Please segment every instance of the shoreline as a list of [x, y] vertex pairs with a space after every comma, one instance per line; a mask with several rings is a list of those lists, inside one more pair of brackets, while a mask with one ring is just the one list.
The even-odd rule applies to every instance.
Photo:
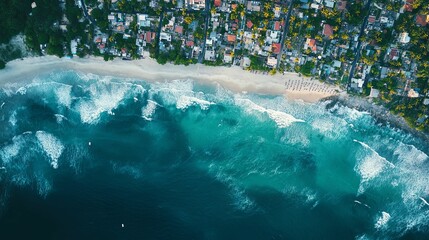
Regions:
[[332, 96], [325, 99], [326, 100], [332, 100], [332, 103], [341, 105], [361, 111], [366, 111], [370, 113], [373, 118], [381, 124], [390, 126], [394, 128], [397, 128], [405, 132], [413, 135], [417, 137], [426, 141], [429, 141], [429, 134], [418, 130], [408, 125], [404, 118], [400, 116], [392, 114], [389, 110], [382, 105], [380, 105], [370, 102], [367, 98], [363, 98], [347, 95], [349, 96]]
[[271, 75], [256, 73], [244, 70], [237, 66], [228, 67], [218, 66], [207, 66], [200, 64], [186, 66], [169, 64], [162, 65], [149, 58], [138, 60], [126, 61], [118, 59], [106, 62], [100, 57], [79, 58], [69, 59], [52, 56], [45, 56], [41, 57], [30, 57], [9, 62], [4, 70], [0, 70], [0, 87], [10, 85], [17, 86], [28, 83], [41, 74], [59, 70], [71, 70], [103, 76], [109, 76], [125, 78], [125, 80], [155, 82], [190, 79], [202, 84], [211, 85], [219, 85], [236, 93], [251, 93], [283, 96], [287, 99], [315, 103], [321, 101], [328, 100], [362, 111], [368, 111], [377, 121], [401, 129], [418, 137], [429, 141], [429, 135], [410, 127], [402, 117], [391, 114], [384, 106], [373, 104], [368, 99], [355, 97], [349, 95], [338, 87], [309, 78], [300, 76], [296, 73], [290, 73]]
[[90, 73], [103, 76], [111, 76], [153, 82], [169, 81], [180, 79], [191, 79], [199, 83], [206, 84], [218, 84], [225, 88], [237, 93], [244, 92], [275, 95], [280, 95], [292, 100], [303, 100], [304, 102], [313, 103], [325, 98], [337, 95], [346, 95], [345, 91], [341, 90], [338, 86], [331, 85], [306, 77], [300, 76], [296, 73], [290, 73], [270, 75], [247, 71], [237, 66], [228, 67], [220, 66], [207, 66], [200, 64], [186, 66], [182, 65], [175, 65], [168, 63], [164, 65], [159, 64], [153, 59], [147, 58], [139, 60], [126, 61], [119, 59], [106, 62], [100, 57], [78, 58], [69, 59], [52, 56], [44, 56], [42, 57], [31, 57], [12, 61], [7, 64], [6, 68], [0, 71], [0, 86], [4, 86], [10, 84], [18, 84], [21, 82], [29, 82], [39, 75], [54, 70], [73, 70], [85, 73]]

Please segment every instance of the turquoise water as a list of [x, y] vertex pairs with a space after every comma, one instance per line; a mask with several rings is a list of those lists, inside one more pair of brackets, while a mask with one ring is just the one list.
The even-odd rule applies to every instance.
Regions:
[[232, 93], [220, 87], [203, 86], [189, 80], [179, 80], [166, 83], [151, 83], [66, 71], [41, 75], [24, 86], [7, 86], [0, 89], [0, 236], [4, 239], [399, 239], [428, 239], [429, 213], [429, 187], [428, 144], [407, 133], [378, 123], [367, 113], [344, 107], [330, 101], [313, 104], [289, 101], [281, 97]]

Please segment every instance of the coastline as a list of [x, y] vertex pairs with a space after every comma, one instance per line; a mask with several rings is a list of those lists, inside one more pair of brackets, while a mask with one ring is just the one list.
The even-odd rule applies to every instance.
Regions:
[[6, 68], [0, 71], [0, 85], [16, 84], [23, 81], [30, 81], [40, 74], [54, 70], [73, 70], [85, 73], [90, 73], [103, 76], [110, 76], [123, 77], [129, 79], [140, 79], [144, 81], [155, 82], [168, 81], [180, 79], [191, 79], [204, 84], [218, 84], [234, 92], [244, 92], [277, 95], [282, 95], [288, 99], [297, 100], [302, 100], [305, 102], [313, 103], [325, 98], [337, 95], [346, 95], [346, 93], [337, 86], [330, 85], [307, 77], [300, 76], [296, 73], [290, 73], [271, 75], [246, 71], [237, 66], [227, 67], [215, 67], [199, 64], [186, 66], [180, 65], [175, 65], [168, 63], [164, 65], [159, 64], [153, 59], [147, 58], [139, 60], [127, 61], [117, 59], [106, 62], [100, 57], [78, 58], [69, 59], [52, 56], [45, 56], [41, 57], [31, 57], [12, 61], [7, 64]]
[[374, 119], [384, 125], [388, 125], [392, 127], [400, 129], [407, 133], [411, 134], [426, 141], [429, 141], [429, 134], [422, 131], [417, 130], [414, 128], [410, 127], [403, 117], [396, 115], [392, 114], [389, 110], [382, 105], [372, 103], [369, 99], [347, 95], [348, 96], [332, 96], [325, 99], [326, 100], [331, 100], [333, 104], [338, 104], [361, 111], [369, 112]]
[[199, 64], [186, 66], [169, 64], [162, 65], [157, 63], [154, 59], [148, 58], [139, 60], [127, 61], [117, 59], [106, 62], [100, 57], [77, 58], [69, 59], [52, 56], [44, 56], [42, 57], [30, 57], [9, 62], [4, 70], [0, 70], [0, 87], [10, 85], [18, 86], [29, 82], [41, 74], [55, 70], [72, 70], [84, 73], [90, 73], [102, 76], [120, 77], [129, 80], [139, 80], [151, 82], [160, 82], [181, 79], [190, 79], [202, 84], [213, 85], [217, 84], [233, 92], [240, 93], [244, 92], [260, 94], [279, 95], [291, 100], [298, 100], [310, 103], [326, 100], [330, 100], [348, 107], [369, 112], [378, 121], [401, 129], [418, 137], [429, 141], [429, 135], [410, 127], [402, 117], [391, 114], [384, 106], [372, 104], [368, 99], [351, 96], [337, 86], [330, 85], [307, 77], [300, 76], [296, 73], [290, 73], [270, 75], [246, 71], [237, 66], [228, 67], [208, 66]]

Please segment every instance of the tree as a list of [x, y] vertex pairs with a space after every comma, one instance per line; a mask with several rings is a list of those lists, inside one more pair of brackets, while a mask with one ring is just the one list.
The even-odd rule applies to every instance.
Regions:
[[4, 69], [6, 65], [6, 64], [7, 63], [2, 60], [0, 60], [0, 69]]
[[306, 63], [301, 66], [300, 71], [304, 76], [311, 76], [311, 73], [315, 65], [314, 62], [310, 61], [307, 61]]

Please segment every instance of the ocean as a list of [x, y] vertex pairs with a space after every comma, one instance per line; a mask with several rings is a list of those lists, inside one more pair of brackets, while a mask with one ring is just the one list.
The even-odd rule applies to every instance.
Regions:
[[288, 100], [283, 97], [231, 92], [219, 86], [208, 86], [189, 80], [150, 83], [142, 80], [99, 76], [69, 70], [42, 74], [24, 84], [3, 86], [0, 93], [0, 239], [361, 239], [429, 239], [429, 144], [412, 135], [378, 121], [368, 113], [349, 108], [328, 100], [312, 104]]

